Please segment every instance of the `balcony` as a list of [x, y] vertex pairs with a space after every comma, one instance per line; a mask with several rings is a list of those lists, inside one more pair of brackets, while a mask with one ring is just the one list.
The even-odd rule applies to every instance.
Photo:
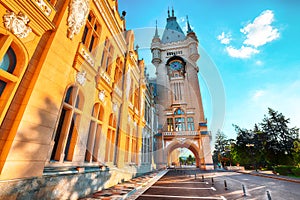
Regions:
[[201, 135], [199, 133], [199, 131], [176, 131], [176, 132], [174, 131], [172, 132], [165, 132], [161, 133], [164, 134], [162, 135], [167, 137], [174, 136], [197, 136]]

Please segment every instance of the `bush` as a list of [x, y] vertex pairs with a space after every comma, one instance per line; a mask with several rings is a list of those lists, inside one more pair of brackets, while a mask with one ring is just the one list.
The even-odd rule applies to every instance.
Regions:
[[276, 173], [279, 173], [281, 175], [286, 175], [293, 174], [292, 169], [295, 167], [291, 166], [276, 166], [274, 169]]
[[293, 174], [300, 177], [300, 168], [294, 168], [291, 170]]

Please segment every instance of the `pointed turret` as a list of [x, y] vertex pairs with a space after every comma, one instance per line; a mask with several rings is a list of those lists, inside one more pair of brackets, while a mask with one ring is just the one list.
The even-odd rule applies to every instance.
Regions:
[[198, 41], [197, 37], [195, 33], [192, 29], [189, 22], [188, 16], [186, 16], [187, 20], [187, 37], [193, 38], [194, 40], [198, 42]]
[[167, 23], [165, 29], [163, 33], [162, 39], [162, 43], [167, 43], [180, 41], [185, 39], [186, 38], [184, 33], [178, 23], [174, 13], [174, 9], [172, 7], [172, 14], [170, 17], [170, 12], [168, 8], [168, 14]]
[[152, 40], [151, 46], [152, 56], [152, 63], [155, 65], [159, 64], [161, 61], [161, 53], [160, 46], [161, 42], [160, 38], [158, 34], [157, 22], [156, 20], [156, 25], [155, 34]]
[[187, 34], [193, 32], [193, 31], [190, 26], [188, 16], [186, 16], [187, 20]]

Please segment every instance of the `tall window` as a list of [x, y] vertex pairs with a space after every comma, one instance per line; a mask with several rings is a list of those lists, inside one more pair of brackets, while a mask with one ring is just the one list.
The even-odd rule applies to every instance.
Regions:
[[136, 88], [134, 92], [134, 106], [138, 111], [139, 109], [139, 90], [136, 86]]
[[137, 150], [136, 152], [137, 148], [137, 142], [136, 131], [138, 130], [134, 130], [133, 132], [132, 139], [131, 154], [131, 161], [132, 163], [136, 163], [136, 158]]
[[92, 115], [89, 129], [89, 133], [88, 137], [86, 150], [85, 157], [85, 161], [88, 162], [94, 162], [98, 161], [98, 156], [100, 144], [101, 132], [103, 120], [104, 112], [104, 108], [98, 103], [96, 103], [93, 108], [92, 113]]
[[108, 162], [113, 162], [115, 150], [116, 144], [116, 120], [114, 114], [111, 114], [109, 118], [109, 124], [107, 134], [106, 140], [106, 144], [105, 161]]
[[80, 122], [80, 118], [82, 113], [83, 103], [83, 96], [79, 90], [79, 88], [75, 86], [71, 86], [67, 90], [63, 104], [63, 107], [60, 116], [54, 139], [54, 145], [51, 156], [51, 160], [58, 161], [62, 160], [67, 161], [72, 161], [77, 140], [78, 134], [78, 129]]
[[92, 12], [90, 12], [88, 16], [88, 21], [87, 19], [86, 25], [84, 29], [82, 40], [82, 42], [90, 52], [91, 52], [96, 49], [96, 48], [98, 44], [101, 32], [101, 26]]
[[105, 71], [109, 74], [111, 74], [112, 62], [113, 60], [114, 48], [113, 46], [107, 37], [104, 44], [103, 54], [102, 55], [101, 66], [104, 67]]
[[173, 120], [173, 118], [167, 118], [167, 125], [168, 131], [174, 131]]
[[194, 131], [195, 130], [194, 125], [194, 121], [192, 117], [188, 117], [187, 120], [187, 125], [188, 131]]
[[125, 146], [125, 153], [124, 151], [125, 156], [124, 161], [127, 162], [129, 161], [129, 152], [130, 138], [130, 125], [127, 125], [126, 139], [125, 143], [126, 141]]
[[8, 35], [4, 35], [0, 33], [0, 124], [4, 117], [7, 109], [16, 91], [17, 87], [20, 82], [24, 72], [27, 60], [24, 53], [25, 52], [19, 44], [15, 41], [13, 36]]
[[123, 72], [123, 64], [120, 58], [118, 58], [116, 62], [115, 76], [114, 79], [115, 84], [121, 89], [122, 88]]
[[178, 131], [185, 131], [186, 130], [185, 127], [185, 118], [181, 117], [179, 118], [175, 118], [175, 130]]

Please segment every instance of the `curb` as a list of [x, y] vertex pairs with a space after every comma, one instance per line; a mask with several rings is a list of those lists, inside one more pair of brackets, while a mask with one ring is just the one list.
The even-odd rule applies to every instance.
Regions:
[[122, 200], [126, 200], [125, 199], [129, 200], [133, 200], [135, 199], [143, 193], [149, 188], [170, 170], [166, 169], [160, 172], [154, 177], [150, 180], [144, 183], [131, 191], [122, 197]]
[[281, 177], [274, 175], [270, 175], [259, 173], [250, 173], [239, 171], [236, 172], [238, 173], [247, 174], [255, 176], [260, 176], [262, 177], [275, 179], [280, 180], [291, 182], [298, 183], [300, 183], [300, 179], [298, 180], [289, 178]]

